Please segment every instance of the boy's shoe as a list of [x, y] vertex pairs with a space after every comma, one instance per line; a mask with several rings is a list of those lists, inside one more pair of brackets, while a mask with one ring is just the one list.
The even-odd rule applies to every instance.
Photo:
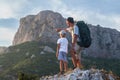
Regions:
[[57, 74], [58, 76], [59, 78], [59, 76], [64, 74], [64, 72], [62, 71]]

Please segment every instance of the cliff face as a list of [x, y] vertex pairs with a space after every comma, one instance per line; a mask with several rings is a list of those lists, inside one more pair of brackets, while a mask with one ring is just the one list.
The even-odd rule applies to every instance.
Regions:
[[91, 44], [90, 48], [86, 49], [86, 53], [88, 53], [87, 55], [95, 57], [99, 57], [110, 58], [119, 58], [120, 60], [120, 32], [119, 32], [116, 30], [107, 28], [103, 28], [98, 25], [99, 26], [95, 26], [89, 25], [89, 27], [91, 31], [92, 41], [92, 46]]
[[65, 19], [58, 13], [46, 10], [47, 11], [41, 11], [39, 14], [35, 15], [30, 15], [26, 17], [22, 18], [21, 17], [20, 24], [19, 28], [15, 36], [13, 41], [13, 45], [19, 44], [27, 41], [39, 40], [46, 41], [55, 42], [58, 37], [57, 33], [58, 34], [54, 29], [57, 27], [64, 27], [66, 26], [65, 21]]
[[[19, 28], [15, 36], [13, 41], [13, 45], [19, 44], [28, 41], [34, 41], [38, 40], [46, 42], [51, 42], [56, 43], [56, 41], [58, 38], [58, 34], [54, 29], [58, 27], [66, 27], [65, 20], [60, 14], [55, 12], [46, 10], [47, 11], [42, 11], [36, 15], [30, 15], [20, 19], [20, 24]], [[98, 57], [111, 58], [119, 58], [120, 60], [120, 32], [119, 32], [116, 30], [107, 28], [103, 28], [98, 25], [99, 26], [95, 26], [88, 24], [89, 27], [91, 32], [92, 40], [92, 45], [87, 49], [83, 52], [87, 55], [94, 57]]]

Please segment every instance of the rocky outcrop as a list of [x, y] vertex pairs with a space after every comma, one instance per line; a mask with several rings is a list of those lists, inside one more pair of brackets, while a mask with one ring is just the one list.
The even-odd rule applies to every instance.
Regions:
[[45, 46], [44, 49], [44, 51], [52, 53], [55, 53], [55, 51], [51, 48], [47, 46]]
[[112, 72], [109, 73], [103, 70], [94, 69], [86, 70], [74, 69], [76, 70], [70, 71], [69, 71], [66, 73], [62, 75], [59, 75], [57, 74], [53, 76], [45, 76], [44, 78], [44, 76], [39, 79], [42, 80], [119, 80], [120, 78], [112, 74]]
[[[52, 11], [46, 10], [47, 11], [42, 11], [36, 15], [29, 15], [25, 17], [20, 19], [20, 25], [18, 30], [15, 36], [13, 41], [13, 45], [19, 44], [28, 41], [34, 41], [39, 40], [45, 42], [49, 42], [56, 43], [56, 42], [58, 38], [58, 34], [54, 29], [59, 27], [66, 27], [65, 20], [60, 14]], [[120, 32], [117, 31], [117, 30], [106, 28], [104, 28], [99, 25], [95, 26], [88, 24], [88, 25], [90, 29], [92, 38], [92, 42], [91, 46], [87, 49], [85, 49], [84, 53], [89, 56], [96, 57], [112, 58], [116, 58], [120, 59]]]
[[98, 25], [98, 26], [89, 25], [89, 27], [91, 31], [92, 41], [92, 45], [87, 49], [86, 50], [86, 54], [90, 56], [96, 57], [100, 57], [104, 58], [102, 57], [107, 58], [116, 58], [120, 59], [120, 32], [119, 32], [116, 30], [115, 29], [103, 28], [102, 27]]
[[7, 51], [7, 47], [0, 47], [0, 54], [2, 54], [6, 52]]
[[55, 30], [56, 27], [63, 27], [67, 26], [65, 24], [65, 20], [61, 15], [61, 14], [51, 11], [47, 10], [46, 11], [42, 11], [36, 15], [29, 15], [25, 17], [20, 19], [20, 25], [18, 30], [15, 36], [13, 41], [13, 45], [19, 44], [27, 41], [33, 41], [40, 40], [45, 42], [46, 41], [55, 42], [57, 38], [58, 38], [57, 33]]

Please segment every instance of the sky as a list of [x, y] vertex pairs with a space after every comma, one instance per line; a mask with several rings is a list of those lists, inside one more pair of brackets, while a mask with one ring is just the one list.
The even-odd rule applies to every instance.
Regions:
[[19, 22], [20, 18], [24, 17], [28, 15], [35, 15], [39, 13], [40, 11], [45, 10], [52, 10], [52, 11], [60, 13], [64, 18], [66, 18], [70, 16], [74, 18], [76, 20], [83, 20], [88, 23], [94, 25], [98, 25], [98, 24], [104, 27], [115, 29], [119, 31], [120, 31], [120, 0], [0, 0], [0, 46], [4, 46], [8, 47], [8, 46], [12, 45], [12, 43], [14, 36], [17, 31], [19, 27]]

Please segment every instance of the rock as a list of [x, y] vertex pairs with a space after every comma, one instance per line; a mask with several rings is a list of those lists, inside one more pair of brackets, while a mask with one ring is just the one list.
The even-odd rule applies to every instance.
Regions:
[[28, 53], [27, 51], [26, 56], [29, 56], [29, 52]]
[[7, 47], [0, 47], [0, 54], [6, 53], [7, 49]]
[[46, 54], [43, 52], [43, 51], [39, 53], [41, 54]]
[[[96, 69], [92, 70], [94, 69], [86, 70], [81, 70], [77, 68], [70, 73], [58, 76], [59, 75], [49, 76], [51, 77], [48, 76], [40, 78], [40, 80], [107, 80], [105, 79], [110, 80], [115, 80], [117, 79], [113, 77], [116, 76], [112, 74], [112, 77], [110, 74], [106, 74], [101, 72], [101, 70]], [[104, 74], [105, 76], [102, 75]], [[110, 76], [107, 76], [108, 75]]]
[[52, 53], [55, 53], [55, 51], [51, 48], [47, 46], [45, 46], [44, 49], [44, 51]]
[[19, 52], [20, 50], [21, 49], [16, 49], [16, 52]]
[[33, 54], [32, 53], [31, 59], [35, 58], [36, 56]]
[[0, 65], [0, 72], [4, 71], [3, 70], [3, 65]]

